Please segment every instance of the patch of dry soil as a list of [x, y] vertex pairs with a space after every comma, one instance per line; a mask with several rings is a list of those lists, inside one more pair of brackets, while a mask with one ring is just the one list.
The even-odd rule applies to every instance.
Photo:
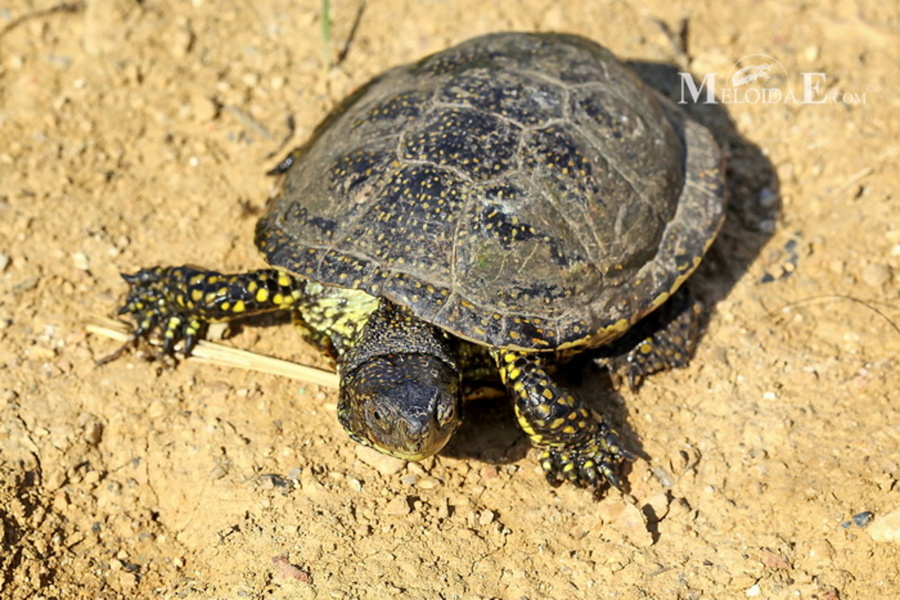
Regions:
[[[836, 0], [822, 3], [649, 1], [642, 3], [522, 0], [518, 2], [359, 0], [332, 3], [333, 39], [323, 43], [320, 3], [90, 0], [68, 3], [14, 0], [0, 8], [0, 583], [2, 598], [383, 598], [403, 592], [411, 598], [884, 598], [900, 596], [898, 353], [900, 349], [900, 209], [898, 205], [898, 16], [896, 3]], [[130, 356], [100, 368], [94, 363], [117, 345], [84, 333], [89, 317], [112, 313], [125, 289], [118, 272], [155, 264], [190, 262], [234, 271], [261, 266], [251, 240], [255, 216], [273, 187], [264, 174], [346, 94], [382, 70], [482, 33], [510, 29], [573, 32], [598, 40], [652, 76], [652, 63], [680, 64], [699, 77], [712, 73], [723, 83], [737, 60], [765, 53], [782, 66], [780, 86], [800, 88], [803, 73], [825, 73], [820, 89], [838, 100], [819, 104], [745, 102], [696, 108], [730, 149], [733, 204], [728, 223], [699, 279], [704, 296], [717, 305], [691, 368], [654, 377], [636, 394], [622, 392], [612, 409], [643, 456], [627, 474], [628, 494], [612, 490], [598, 503], [581, 489], [546, 487], [532, 454], [502, 408], [482, 408], [448, 453], [418, 465], [376, 461], [348, 440], [335, 418], [333, 392], [273, 377], [183, 362], [174, 371]], [[287, 328], [245, 329], [228, 343], [315, 365], [318, 358]], [[683, 18], [689, 23], [687, 54], [679, 54], [660, 24], [676, 32]], [[865, 528], [850, 519], [865, 510], [875, 515]]]

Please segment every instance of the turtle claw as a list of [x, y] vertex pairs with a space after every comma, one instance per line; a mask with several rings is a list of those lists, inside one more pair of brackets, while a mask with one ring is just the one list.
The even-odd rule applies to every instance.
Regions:
[[184, 355], [189, 356], [205, 323], [198, 319], [189, 317], [180, 313], [171, 300], [166, 286], [169, 285], [164, 269], [158, 267], [141, 270], [133, 274], [121, 273], [122, 278], [129, 284], [130, 288], [124, 304], [117, 312], [120, 315], [128, 315], [134, 319], [135, 326], [132, 334], [135, 340], [148, 337], [156, 332], [161, 332], [162, 342], [160, 356], [173, 355], [177, 342], [184, 340]]
[[578, 446], [568, 446], [549, 448], [542, 453], [540, 461], [548, 482], [555, 487], [566, 480], [580, 487], [592, 488], [598, 493], [606, 483], [620, 490], [624, 489], [616, 471], [618, 464], [634, 458], [631, 453], [623, 449], [615, 432], [603, 426], [597, 434]]

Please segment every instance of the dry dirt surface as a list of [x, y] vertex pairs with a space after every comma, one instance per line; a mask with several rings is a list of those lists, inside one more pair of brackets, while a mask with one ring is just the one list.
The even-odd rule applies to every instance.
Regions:
[[[900, 206], [898, 202], [898, 57], [900, 21], [896, 2], [643, 2], [521, 0], [516, 2], [363, 0], [332, 1], [326, 38], [320, 1], [90, 0], [67, 2], [10, 0], [0, 9], [0, 597], [8, 600], [94, 598], [895, 598], [900, 596], [900, 377]], [[636, 393], [598, 394], [638, 458], [625, 473], [625, 491], [610, 490], [597, 502], [584, 489], [546, 486], [530, 447], [503, 404], [479, 403], [452, 447], [434, 459], [410, 464], [373, 457], [348, 439], [336, 419], [334, 391], [278, 377], [182, 361], [176, 368], [132, 354], [98, 367], [119, 344], [85, 333], [90, 318], [113, 314], [126, 289], [118, 274], [157, 264], [190, 263], [234, 271], [262, 266], [252, 242], [253, 223], [274, 187], [266, 173], [343, 97], [381, 71], [483, 33], [506, 30], [561, 31], [581, 34], [605, 44], [670, 93], [678, 93], [676, 70], [714, 77], [722, 102], [689, 107], [728, 148], [731, 204], [725, 228], [698, 277], [700, 294], [714, 309], [692, 366], [653, 377]], [[313, 365], [322, 363], [289, 327], [245, 327], [224, 343]], [[738, 67], [759, 78], [741, 88], [793, 90], [796, 102], [724, 95]], [[804, 83], [817, 102], [802, 103]]]

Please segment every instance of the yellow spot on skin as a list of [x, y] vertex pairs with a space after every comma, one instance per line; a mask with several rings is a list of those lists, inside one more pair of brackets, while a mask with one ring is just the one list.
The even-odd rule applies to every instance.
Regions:
[[284, 297], [281, 293], [276, 293], [272, 298], [272, 302], [277, 306], [281, 306], [284, 301]]
[[259, 303], [265, 303], [269, 298], [269, 291], [265, 288], [259, 288], [255, 295], [255, 300]]
[[198, 302], [201, 300], [203, 296], [203, 292], [199, 289], [194, 289], [191, 293], [191, 300], [194, 302]]
[[282, 273], [278, 275], [278, 285], [285, 287], [291, 287], [292, 283], [289, 277], [285, 274]]
[[236, 302], [232, 310], [233, 312], [237, 313], [241, 313], [245, 311], [246, 307], [244, 301], [240, 300], [240, 301]]
[[548, 400], [553, 400], [554, 396], [553, 392], [549, 389], [544, 389], [542, 393], [543, 397]]
[[228, 302], [223, 302], [220, 307], [222, 310], [227, 311], [231, 308], [231, 304]]
[[531, 427], [527, 420], [519, 417], [518, 421], [520, 428], [531, 438], [536, 441], [539, 436], [536, 435], [534, 431]]
[[250, 281], [247, 285], [247, 290], [251, 293], [255, 293], [258, 288], [259, 287], [257, 282], [255, 281]]

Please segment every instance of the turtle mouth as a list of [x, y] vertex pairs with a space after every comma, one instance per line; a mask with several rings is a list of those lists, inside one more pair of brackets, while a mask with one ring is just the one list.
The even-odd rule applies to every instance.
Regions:
[[344, 425], [350, 438], [364, 446], [372, 448], [382, 453], [402, 460], [413, 461], [419, 461], [433, 456], [442, 450], [454, 433], [461, 419], [455, 419], [444, 427], [436, 426], [429, 427], [422, 435], [415, 436], [394, 432], [380, 431], [372, 427], [357, 431], [351, 431], [348, 425]]
[[380, 452], [398, 459], [409, 461], [419, 461], [430, 457], [437, 453], [442, 448], [438, 448], [434, 451], [410, 453], [394, 448], [387, 448], [367, 440], [366, 446], [367, 445]]

